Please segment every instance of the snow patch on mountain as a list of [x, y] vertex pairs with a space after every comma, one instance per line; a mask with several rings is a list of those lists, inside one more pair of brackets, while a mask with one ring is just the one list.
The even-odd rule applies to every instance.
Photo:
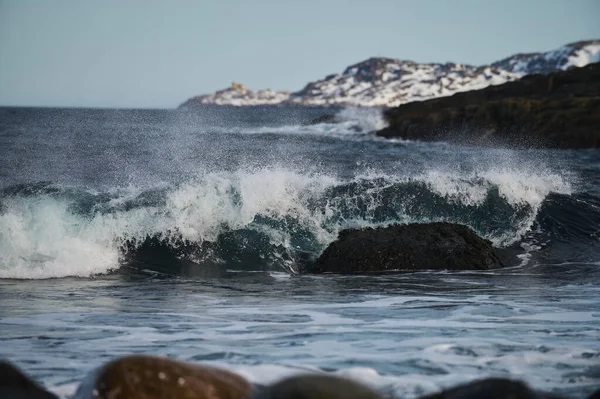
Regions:
[[593, 62], [600, 62], [600, 40], [594, 40], [592, 41], [584, 41], [570, 44], [555, 50], [544, 53], [539, 53], [517, 54], [492, 64], [492, 66], [523, 75], [536, 74], [546, 74], [560, 70], [566, 70], [572, 67], [581, 67]]
[[243, 106], [268, 105], [274, 105], [284, 103], [289, 97], [291, 92], [281, 91], [277, 92], [270, 89], [262, 90], [252, 90], [246, 89], [244, 85], [233, 82], [230, 88], [218, 91], [213, 94], [203, 95], [191, 98], [184, 105], [185, 107], [203, 105], [220, 105]]
[[241, 84], [233, 83], [231, 87], [212, 94], [193, 97], [184, 103], [182, 107], [192, 107], [200, 105], [221, 105], [244, 106], [269, 105], [327, 107], [325, 106], [391, 107], [405, 103], [452, 95], [459, 92], [481, 89], [491, 85], [497, 85], [516, 80], [526, 75], [541, 73], [545, 74], [574, 67], [579, 67], [596, 62], [600, 62], [600, 39], [569, 44], [553, 51], [542, 53], [517, 54], [485, 66], [475, 66], [453, 63], [433, 63], [423, 64], [409, 61], [386, 58], [372, 58], [351, 66], [340, 74], [332, 74], [321, 80], [308, 83], [304, 88], [296, 92], [280, 92], [269, 90], [248, 90]]
[[311, 106], [368, 106], [372, 107], [393, 106], [408, 102], [425, 100], [437, 97], [450, 95], [462, 91], [472, 90], [485, 87], [491, 84], [500, 84], [510, 80], [517, 80], [521, 75], [492, 67], [476, 67], [460, 64], [421, 64], [410, 61], [403, 61], [385, 58], [372, 58], [347, 68], [342, 74], [331, 76], [323, 80], [312, 82], [299, 92], [292, 93], [288, 102], [292, 104]]

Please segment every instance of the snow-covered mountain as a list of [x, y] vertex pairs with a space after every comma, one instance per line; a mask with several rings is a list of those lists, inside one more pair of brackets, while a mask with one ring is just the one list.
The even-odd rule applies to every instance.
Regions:
[[295, 92], [277, 92], [270, 90], [248, 90], [242, 84], [233, 83], [231, 87], [213, 94], [194, 97], [182, 104], [183, 108], [209, 104], [241, 106], [267, 105], [390, 107], [413, 101], [420, 101], [438, 97], [448, 96], [458, 92], [474, 90], [515, 80], [529, 74], [546, 73], [577, 67], [600, 61], [600, 39], [569, 44], [558, 49], [544, 53], [517, 54], [487, 66], [475, 66], [452, 63], [440, 64], [436, 63], [424, 64], [387, 58], [372, 58], [351, 66], [340, 74], [332, 74], [321, 80], [308, 83], [302, 90]]

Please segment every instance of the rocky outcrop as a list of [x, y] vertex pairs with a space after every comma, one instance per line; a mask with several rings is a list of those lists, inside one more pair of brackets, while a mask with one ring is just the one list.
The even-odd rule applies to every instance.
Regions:
[[308, 124], [311, 125], [326, 123], [337, 123], [336, 115], [334, 114], [325, 114], [320, 116], [319, 116], [311, 120]]
[[518, 81], [458, 94], [454, 96], [407, 104], [385, 111], [385, 117], [390, 125], [376, 133], [381, 137], [429, 141], [444, 141], [463, 144], [486, 145], [498, 145], [563, 148], [600, 148], [600, 62], [588, 66], [550, 74], [528, 76]]
[[380, 395], [368, 388], [356, 382], [341, 378], [323, 375], [303, 375], [286, 379], [275, 384], [265, 389], [256, 396], [255, 399], [314, 399], [318, 398], [337, 399], [382, 399]]
[[492, 399], [506, 399], [510, 398], [517, 399], [560, 399], [559, 396], [535, 392], [523, 382], [511, 380], [503, 378], [490, 378], [468, 383], [451, 388], [438, 393], [426, 396], [420, 399], [479, 399], [483, 398]]
[[137, 355], [132, 355], [121, 358], [108, 363], [99, 370], [88, 377], [76, 392], [74, 399], [94, 399], [99, 398], [122, 399], [149, 399], [172, 398], [207, 399], [243, 399], [250, 398], [253, 393], [253, 388], [244, 378], [231, 372], [204, 365], [195, 365], [165, 358]]
[[55, 395], [49, 392], [32, 380], [17, 368], [8, 362], [0, 360], [0, 398], [5, 399], [59, 399]]
[[343, 230], [339, 235], [337, 240], [330, 244], [309, 269], [311, 273], [360, 274], [365, 273], [381, 273], [405, 270], [484, 270], [498, 268], [503, 266], [490, 242], [481, 238], [466, 226], [442, 222], [436, 223], [396, 225], [386, 227]]
[[411, 61], [380, 57], [374, 57], [348, 67], [341, 73], [331, 74], [323, 79], [310, 82], [302, 89], [292, 93], [267, 90], [247, 90], [243, 85], [235, 84], [231, 87], [213, 94], [194, 97], [185, 102], [181, 107], [190, 108], [208, 105], [222, 105], [245, 106], [270, 105], [316, 107], [344, 107], [349, 106], [372, 107], [391, 107], [406, 103], [448, 96], [461, 92], [476, 90], [517, 80], [526, 75], [553, 72], [581, 66], [600, 61], [600, 40], [591, 40], [572, 43], [552, 51], [541, 53], [517, 54], [489, 65], [475, 66], [457, 63], [419, 63]]

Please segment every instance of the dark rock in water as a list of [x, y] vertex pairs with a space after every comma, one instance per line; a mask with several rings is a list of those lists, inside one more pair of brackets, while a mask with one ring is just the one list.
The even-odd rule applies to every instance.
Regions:
[[600, 389], [598, 389], [589, 396], [588, 399], [600, 399]]
[[312, 125], [326, 123], [334, 123], [338, 122], [336, 119], [336, 115], [334, 114], [326, 114], [317, 117], [313, 119], [309, 122], [309, 125]]
[[441, 392], [420, 398], [421, 399], [514, 399], [558, 399], [558, 397], [534, 392], [525, 383], [501, 378], [489, 378], [458, 386]]
[[199, 260], [211, 251], [210, 244], [203, 246], [188, 242], [178, 237], [166, 237], [158, 236], [148, 236], [144, 241], [129, 240], [122, 246], [123, 260], [127, 265], [136, 269], [142, 269], [172, 275], [207, 278], [225, 276], [226, 268], [212, 259], [207, 259], [200, 262]]
[[401, 270], [484, 270], [498, 268], [503, 266], [490, 242], [478, 236], [467, 226], [442, 222], [425, 224], [392, 225], [387, 227], [343, 230], [339, 235], [338, 239], [329, 245], [308, 271], [314, 273], [330, 273], [349, 274], [387, 272]]
[[379, 399], [382, 397], [368, 388], [358, 383], [348, 380], [336, 377], [319, 375], [307, 375], [289, 378], [266, 388], [257, 395], [254, 399], [316, 399], [320, 398], [325, 399]]
[[253, 395], [252, 387], [245, 379], [231, 372], [207, 366], [194, 365], [164, 358], [136, 355], [121, 358], [107, 364], [98, 371], [94, 373], [80, 386], [75, 395], [74, 399], [150, 399], [173, 398], [206, 399], [242, 399], [249, 398]]
[[5, 399], [59, 399], [55, 395], [47, 391], [42, 387], [28, 377], [22, 372], [10, 363], [0, 360], [0, 398]]

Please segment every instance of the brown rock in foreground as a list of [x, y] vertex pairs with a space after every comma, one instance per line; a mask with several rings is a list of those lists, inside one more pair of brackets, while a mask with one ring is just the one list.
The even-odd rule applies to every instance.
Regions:
[[544, 75], [529, 75], [517, 81], [421, 102], [412, 102], [385, 111], [385, 117], [390, 124], [376, 134], [383, 137], [427, 141], [444, 141], [461, 144], [564, 148], [600, 148], [600, 62], [583, 67]]
[[231, 372], [211, 367], [186, 363], [165, 358], [137, 355], [124, 357], [110, 362], [89, 377], [80, 387], [75, 395], [75, 399], [159, 399], [163, 398], [216, 399], [245, 399], [252, 396], [252, 387], [245, 379]]
[[490, 242], [480, 237], [467, 226], [442, 222], [421, 224], [392, 225], [386, 227], [344, 230], [339, 234], [338, 239], [329, 245], [308, 271], [314, 273], [330, 273], [347, 274], [378, 273], [402, 270], [485, 270], [499, 268], [503, 266]]

